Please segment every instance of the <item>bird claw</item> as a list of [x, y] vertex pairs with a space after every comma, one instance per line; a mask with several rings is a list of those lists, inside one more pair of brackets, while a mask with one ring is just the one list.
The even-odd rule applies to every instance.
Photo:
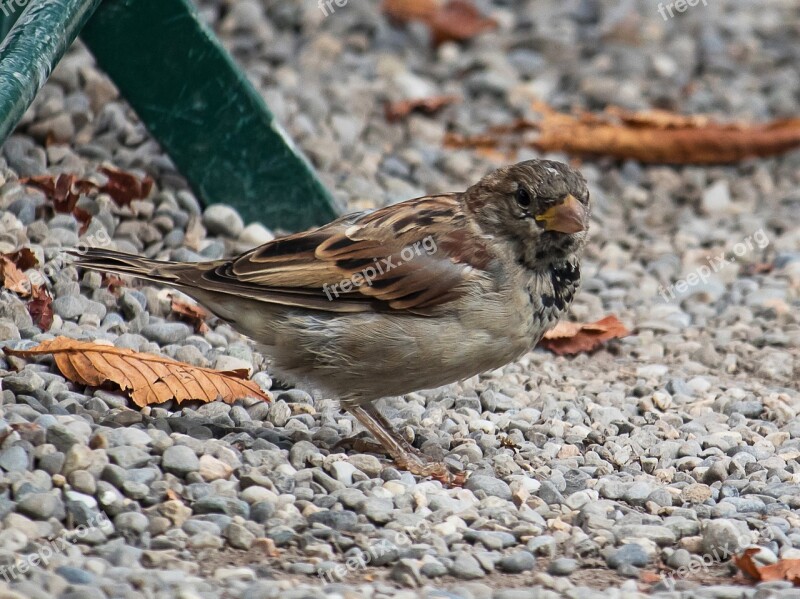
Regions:
[[466, 483], [469, 473], [465, 471], [457, 472], [451, 471], [444, 463], [438, 462], [428, 462], [422, 454], [418, 455], [406, 454], [395, 459], [395, 464], [400, 468], [409, 472], [414, 475], [439, 481], [444, 485], [450, 487], [461, 487]]

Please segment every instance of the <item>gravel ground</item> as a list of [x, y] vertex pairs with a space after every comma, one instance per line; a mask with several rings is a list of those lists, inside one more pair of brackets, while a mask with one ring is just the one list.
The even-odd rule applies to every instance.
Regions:
[[[216, 259], [270, 239], [270, 223], [246, 226], [230, 207], [202, 210], [173, 167], [83, 48], [75, 46], [56, 70], [0, 157], [0, 252], [28, 245], [57, 272], [49, 282], [57, 317], [48, 334], [33, 326], [22, 300], [7, 292], [0, 295], [0, 341], [21, 348], [55, 335], [100, 340], [205, 366], [252, 366], [275, 402], [133, 408], [122, 395], [71, 385], [46, 359], [10, 373], [18, 361], [0, 358], [0, 597], [11, 598], [417, 597], [493, 599], [609, 597], [797, 598], [789, 583], [746, 584], [732, 575], [729, 553], [758, 544], [762, 563], [800, 556], [800, 226], [800, 152], [732, 167], [645, 167], [633, 162], [587, 161], [580, 165], [592, 188], [595, 209], [581, 292], [572, 310], [577, 321], [617, 313], [637, 334], [571, 360], [537, 350], [504, 369], [450, 387], [383, 401], [383, 411], [430, 455], [459, 461], [474, 472], [465, 489], [449, 489], [396, 470], [384, 457], [334, 449], [335, 442], [358, 431], [355, 422], [330, 400], [273, 384], [266, 361], [226, 325], [214, 321], [203, 336], [170, 316], [167, 291], [138, 283], [111, 294], [96, 274], [59, 266], [59, 248], [111, 237], [110, 247], [181, 260]], [[579, 0], [480, 3], [501, 24], [497, 33], [430, 51], [424, 26], [390, 27], [372, 1], [350, 0], [326, 19], [313, 1], [205, 0], [200, 8], [341, 202], [352, 209], [374, 207], [433, 191], [462, 189], [496, 166], [489, 157], [441, 148], [443, 132], [473, 133], [527, 114], [534, 96], [561, 108], [654, 107], [757, 120], [800, 114], [800, 11], [793, 0], [746, 2], [710, 0], [664, 21], [655, 2]], [[80, 201], [95, 217], [82, 237], [72, 216], [36, 219], [42, 195], [19, 185], [18, 177], [44, 173], [92, 173], [102, 161], [153, 175], [157, 188], [151, 198], [121, 210], [105, 197]], [[465, 100], [438, 113], [388, 125], [382, 113], [385, 100], [453, 93]], [[704, 282], [668, 289], [722, 254], [725, 265]]]

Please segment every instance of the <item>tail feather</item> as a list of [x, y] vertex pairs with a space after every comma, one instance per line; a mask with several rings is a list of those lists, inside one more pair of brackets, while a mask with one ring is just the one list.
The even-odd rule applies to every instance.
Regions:
[[137, 255], [99, 248], [90, 248], [83, 250], [68, 250], [69, 254], [77, 258], [75, 264], [80, 267], [101, 272], [110, 272], [118, 274], [130, 275], [143, 279], [168, 285], [175, 285], [180, 283], [180, 277], [174, 270], [175, 263], [144, 258]]

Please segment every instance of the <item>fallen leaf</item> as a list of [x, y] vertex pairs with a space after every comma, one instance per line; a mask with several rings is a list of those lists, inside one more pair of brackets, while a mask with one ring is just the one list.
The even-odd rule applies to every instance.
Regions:
[[741, 556], [734, 555], [732, 560], [739, 569], [750, 578], [754, 580], [761, 580], [759, 573], [759, 566], [756, 565], [752, 558], [756, 554], [761, 550], [756, 547], [751, 547], [746, 549]]
[[108, 178], [107, 182], [98, 189], [102, 192], [111, 196], [118, 205], [123, 206], [129, 206], [132, 200], [148, 198], [153, 186], [153, 181], [148, 175], [141, 179], [130, 173], [110, 167], [102, 167], [98, 170]]
[[127, 206], [135, 199], [145, 199], [150, 193], [153, 186], [153, 180], [147, 176], [141, 179], [130, 173], [110, 167], [100, 167], [99, 172], [105, 176], [106, 182], [101, 185], [90, 179], [80, 178], [73, 174], [43, 175], [20, 179], [21, 183], [34, 187], [42, 191], [51, 201], [55, 212], [72, 214], [81, 225], [79, 235], [85, 233], [91, 220], [91, 214], [76, 205], [82, 194], [92, 195], [103, 192], [107, 194], [121, 207]]
[[745, 549], [742, 555], [733, 557], [734, 564], [745, 574], [756, 582], [785, 581], [791, 582], [795, 586], [800, 586], [800, 559], [782, 559], [773, 564], [761, 566], [752, 558], [760, 552], [760, 548], [756, 547], [752, 547]]
[[663, 576], [657, 572], [650, 570], [645, 570], [640, 573], [639, 581], [645, 584], [655, 584], [663, 580]]
[[430, 24], [433, 40], [433, 45], [436, 47], [448, 41], [466, 41], [486, 31], [492, 30], [497, 27], [497, 22], [493, 19], [485, 16], [470, 2], [466, 0], [450, 0], [441, 9], [437, 10]]
[[497, 23], [494, 19], [484, 16], [469, 0], [450, 0], [443, 2], [436, 0], [384, 0], [382, 7], [383, 12], [392, 20], [402, 23], [413, 21], [420, 21], [426, 24], [431, 31], [431, 43], [436, 47], [448, 41], [466, 41], [485, 31], [497, 28]]
[[196, 333], [203, 334], [209, 330], [208, 326], [204, 321], [209, 317], [209, 313], [201, 306], [190, 304], [173, 296], [171, 299], [171, 311], [177, 315], [190, 322], [194, 327]]
[[30, 248], [21, 248], [21, 249], [4, 255], [4, 257], [12, 261], [20, 269], [24, 271], [34, 267], [38, 265], [38, 260], [33, 252]]
[[460, 101], [459, 96], [449, 95], [444, 95], [425, 98], [410, 99], [387, 103], [385, 107], [385, 116], [388, 121], [393, 122], [400, 120], [415, 111], [421, 112], [427, 114], [431, 114], [446, 106]]
[[31, 295], [32, 299], [28, 303], [27, 308], [34, 324], [39, 327], [42, 331], [48, 331], [52, 325], [53, 319], [52, 298], [47, 290], [40, 286], [33, 286]]
[[45, 193], [46, 197], [52, 201], [54, 212], [72, 214], [81, 225], [79, 235], [85, 233], [91, 220], [91, 215], [83, 209], [76, 206], [81, 194], [85, 194], [97, 187], [90, 181], [82, 180], [71, 174], [62, 173], [55, 177], [51, 175], [42, 175], [20, 179], [21, 183], [38, 188]]
[[31, 293], [31, 285], [30, 281], [23, 271], [37, 265], [38, 261], [32, 251], [28, 248], [24, 248], [14, 252], [4, 254], [0, 254], [0, 283], [5, 288], [23, 297], [28, 297]]
[[558, 355], [571, 355], [594, 350], [606, 341], [627, 336], [631, 333], [615, 316], [611, 315], [595, 322], [587, 324], [568, 322], [560, 322], [551, 330], [547, 332], [539, 343], [539, 347], [546, 349]]
[[118, 276], [113, 274], [103, 273], [103, 284], [109, 292], [113, 293], [117, 292], [119, 288], [125, 286], [125, 282]]
[[437, 0], [384, 0], [381, 9], [389, 18], [400, 23], [405, 23], [413, 21], [430, 21], [434, 16], [438, 8], [438, 4]]
[[561, 152], [581, 156], [609, 156], [619, 159], [633, 159], [646, 163], [685, 164], [715, 164], [732, 163], [751, 157], [762, 157], [776, 155], [800, 146], [800, 118], [773, 121], [765, 124], [721, 123], [706, 116], [684, 116], [660, 110], [631, 113], [612, 106], [600, 114], [581, 112], [574, 114], [560, 113], [538, 101], [533, 107], [542, 117], [538, 120], [520, 119], [509, 124], [491, 128], [486, 133], [475, 136], [461, 136], [451, 133], [446, 136], [445, 145], [452, 147], [494, 148], [506, 143], [516, 146], [531, 146], [542, 152]]
[[65, 377], [78, 384], [96, 386], [113, 383], [128, 394], [139, 407], [161, 403], [174, 399], [179, 403], [187, 400], [214, 401], [220, 399], [229, 403], [245, 397], [255, 397], [269, 402], [271, 398], [254, 382], [246, 379], [246, 370], [220, 371], [192, 366], [164, 357], [96, 343], [74, 340], [63, 336], [43, 342], [34, 348], [23, 350], [4, 349], [5, 353], [24, 358], [45, 354], [53, 354], [58, 368]]

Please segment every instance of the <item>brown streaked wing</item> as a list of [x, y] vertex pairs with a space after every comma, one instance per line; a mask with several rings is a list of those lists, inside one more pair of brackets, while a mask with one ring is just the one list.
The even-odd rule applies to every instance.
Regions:
[[[262, 301], [330, 311], [370, 311], [383, 309], [420, 311], [453, 300], [461, 295], [464, 285], [486, 269], [492, 257], [482, 238], [469, 224], [457, 194], [445, 194], [406, 201], [372, 212], [346, 216], [318, 229], [277, 239], [207, 273], [205, 277], [209, 282], [228, 283], [239, 292]], [[353, 279], [356, 274], [373, 274], [371, 281], [342, 292], [340, 286], [334, 300], [330, 301], [324, 290]]]

